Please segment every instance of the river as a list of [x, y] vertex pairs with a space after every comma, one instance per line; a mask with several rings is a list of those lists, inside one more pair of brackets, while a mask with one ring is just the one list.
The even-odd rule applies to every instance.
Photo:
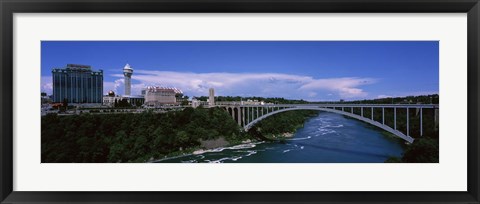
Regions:
[[201, 162], [220, 163], [229, 163], [233, 162], [240, 163], [382, 163], [391, 156], [400, 157], [404, 150], [403, 140], [395, 137], [378, 128], [360, 121], [337, 114], [325, 112], [319, 112], [318, 116], [312, 117], [306, 121], [303, 128], [298, 129], [292, 138], [287, 139], [285, 143], [277, 142], [258, 142], [208, 150], [201, 154], [192, 155], [186, 155], [162, 160], [157, 162], [174, 163], [182, 162], [193, 163]]

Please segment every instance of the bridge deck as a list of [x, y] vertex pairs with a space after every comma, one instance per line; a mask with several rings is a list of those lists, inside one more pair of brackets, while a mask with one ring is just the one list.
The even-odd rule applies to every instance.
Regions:
[[249, 107], [306, 107], [304, 106], [311, 107], [320, 107], [324, 108], [339, 107], [337, 108], [346, 107], [363, 107], [368, 108], [372, 107], [377, 108], [435, 108], [439, 109], [439, 104], [274, 104], [256, 105], [242, 104], [238, 103], [240, 104], [225, 104], [217, 105], [215, 106], [224, 107], [234, 106]]

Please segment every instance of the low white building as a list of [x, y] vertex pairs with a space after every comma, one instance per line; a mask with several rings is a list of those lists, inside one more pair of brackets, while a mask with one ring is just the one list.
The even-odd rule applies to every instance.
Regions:
[[196, 107], [202, 106], [206, 107], [210, 104], [209, 103], [208, 101], [201, 101], [194, 98], [193, 100], [192, 98], [191, 104], [193, 108], [198, 108]]
[[127, 102], [133, 106], [136, 106], [143, 105], [145, 100], [144, 96], [124, 96], [114, 95], [116, 94], [112, 91], [109, 91], [108, 95], [103, 96], [102, 103], [102, 105], [110, 107], [114, 107], [116, 102], [118, 103], [123, 100], [127, 100]]
[[141, 92], [145, 94], [145, 104], [146, 106], [150, 106], [157, 107], [167, 105], [178, 105], [179, 103], [177, 100], [176, 95], [178, 94], [182, 94], [182, 92], [180, 89], [168, 87], [150, 86], [148, 86]]
[[116, 95], [115, 94], [113, 91], [109, 91], [108, 94], [108, 95], [103, 96], [102, 101], [102, 105], [111, 107], [115, 107], [114, 106], [115, 101], [118, 101], [117, 102], [123, 99], [121, 98], [123, 97]]

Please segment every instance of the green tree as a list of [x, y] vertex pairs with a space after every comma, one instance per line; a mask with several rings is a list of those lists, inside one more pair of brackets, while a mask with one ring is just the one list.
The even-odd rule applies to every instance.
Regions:
[[64, 111], [68, 110], [68, 99], [66, 98], [64, 98], [62, 104], [62, 110]]
[[111, 146], [110, 151], [108, 157], [109, 162], [120, 162], [125, 161], [124, 153], [126, 150], [125, 144], [124, 142], [127, 136], [125, 132], [126, 131], [120, 130], [122, 131], [118, 131], [115, 135], [113, 144]]
[[402, 158], [402, 162], [411, 163], [438, 163], [439, 161], [439, 147], [438, 140], [433, 138], [423, 137], [424, 138], [419, 138], [414, 141], [411, 145], [407, 147], [405, 152]]

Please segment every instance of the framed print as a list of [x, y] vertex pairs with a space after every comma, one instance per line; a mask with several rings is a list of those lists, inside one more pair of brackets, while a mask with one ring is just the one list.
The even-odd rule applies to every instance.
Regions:
[[429, 202], [478, 203], [478, 86], [479, 0], [461, 1], [335, 1], [174, 1], [40, 1], [1, 1], [2, 120], [1, 131], [1, 203], [95, 202], [220, 203], [296, 203], [305, 202], [346, 203], [393, 202], [412, 203]]

